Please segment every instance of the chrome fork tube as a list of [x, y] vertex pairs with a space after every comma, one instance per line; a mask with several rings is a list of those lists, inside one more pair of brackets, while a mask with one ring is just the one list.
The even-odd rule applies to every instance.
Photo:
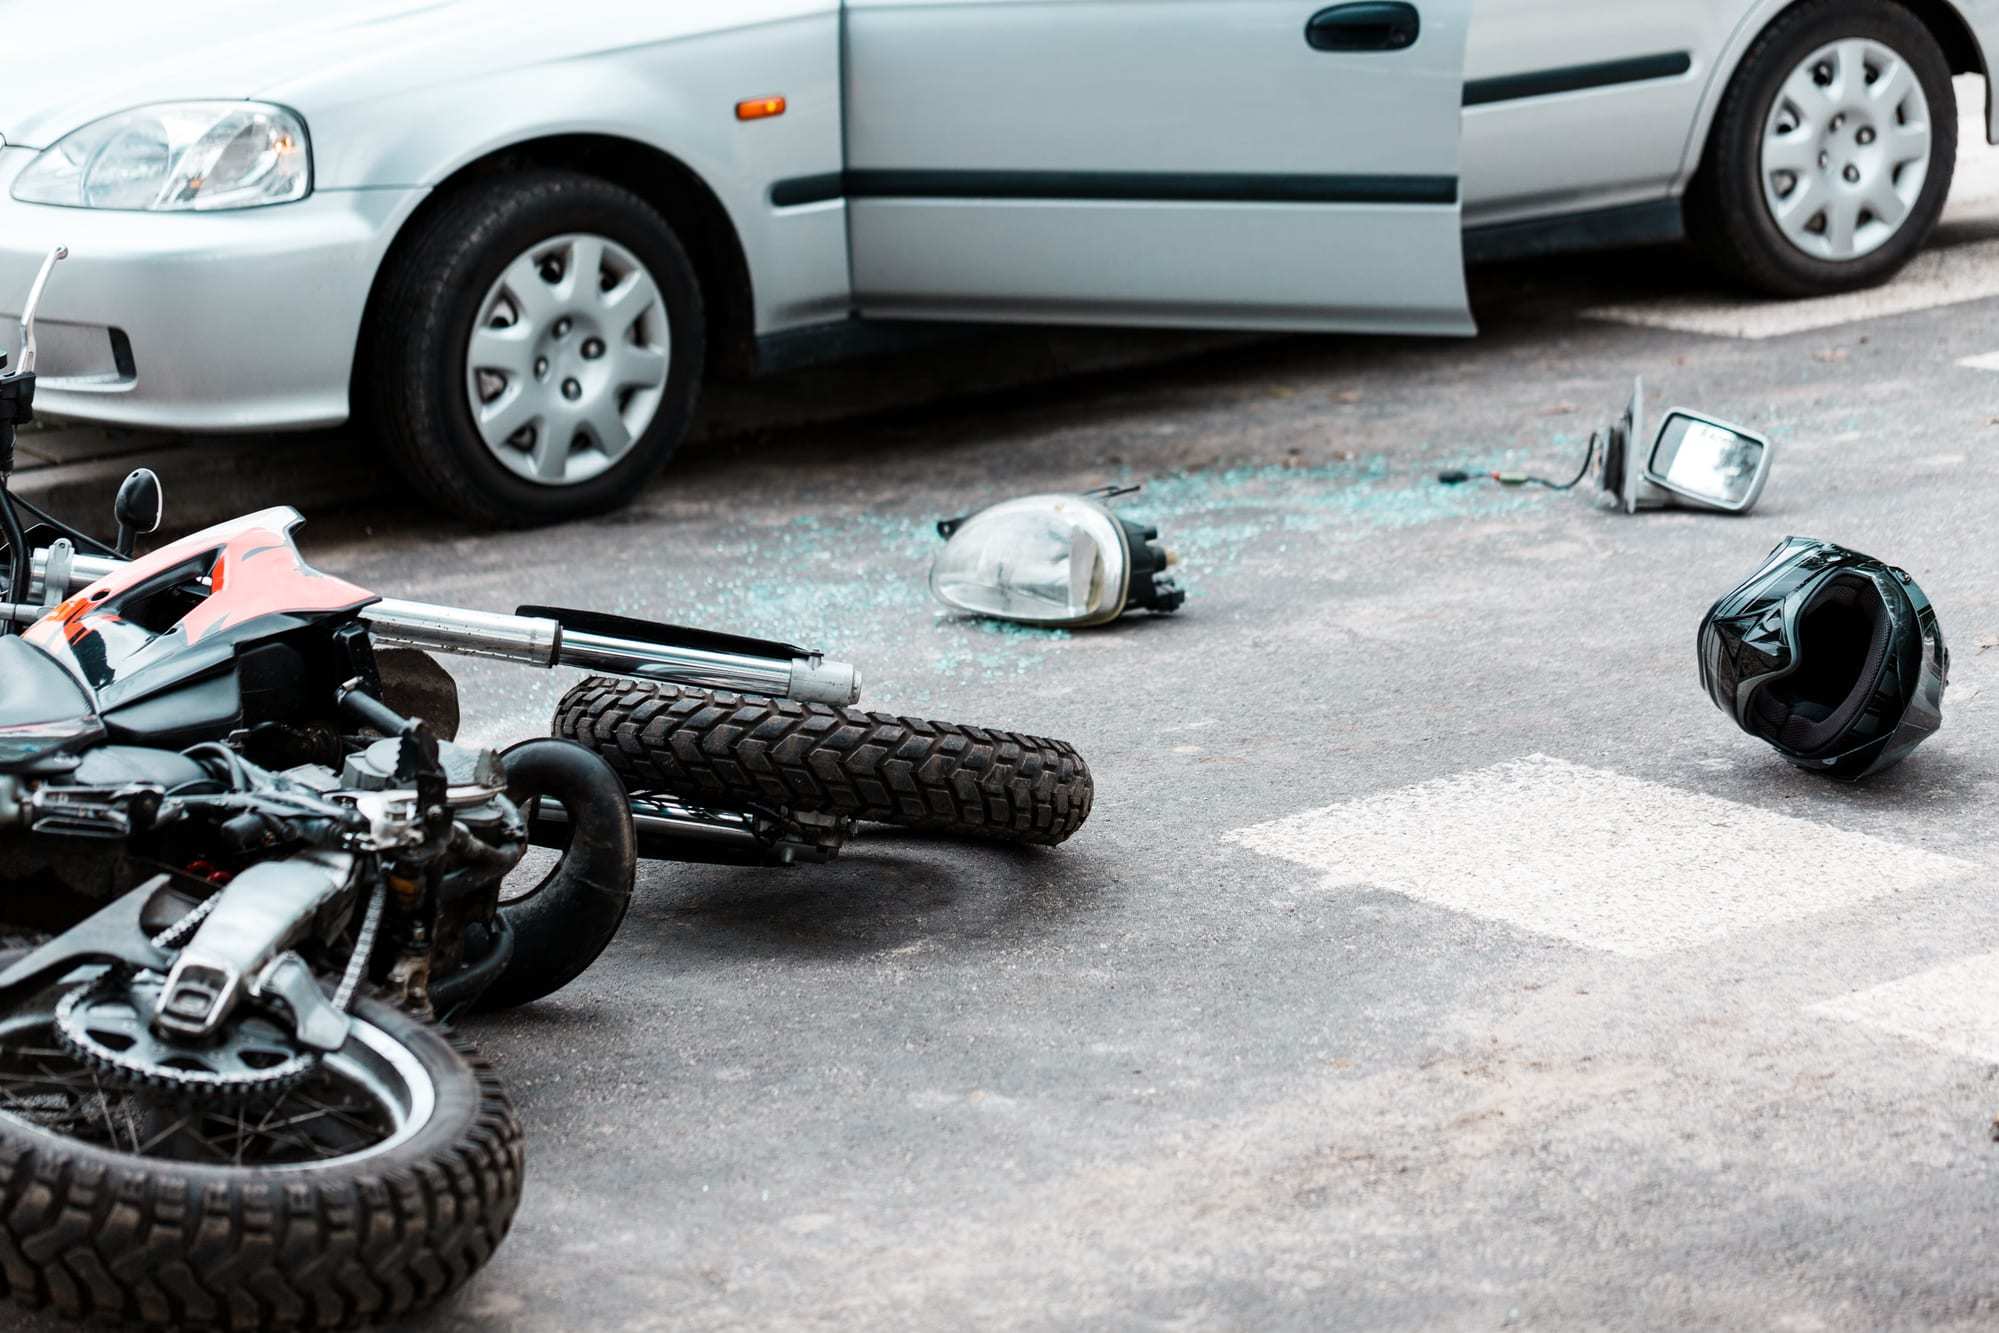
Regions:
[[388, 643], [462, 655], [518, 661], [546, 668], [558, 664], [562, 627], [552, 620], [473, 611], [394, 599], [383, 599], [364, 608], [361, 613], [375, 638]]
[[[554, 619], [483, 612], [395, 599], [381, 599], [360, 612], [377, 641], [445, 653], [508, 660], [545, 668], [565, 666], [642, 680], [843, 705], [859, 699], [859, 675], [852, 666], [816, 655], [784, 658], [680, 646], [567, 629]], [[30, 596], [18, 605], [0, 606], [0, 614], [21, 623], [40, 616], [49, 552], [39, 549], [34, 554]], [[121, 567], [122, 561], [78, 554], [72, 559], [66, 595]]]
[[[813, 659], [780, 660], [685, 648], [663, 649], [658, 645], [598, 634], [564, 630], [561, 636], [559, 659], [563, 665], [642, 679], [659, 679], [702, 688], [741, 690], [756, 694], [821, 699], [817, 691], [802, 696], [794, 692], [802, 683], [808, 684], [816, 677]], [[839, 697], [839, 704], [852, 703], [851, 697]]]

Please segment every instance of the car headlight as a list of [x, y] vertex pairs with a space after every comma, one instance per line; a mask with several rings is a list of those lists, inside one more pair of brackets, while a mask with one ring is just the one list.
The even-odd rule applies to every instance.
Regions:
[[290, 110], [262, 103], [205, 101], [150, 105], [108, 116], [73, 131], [43, 151], [19, 176], [11, 194], [23, 202], [86, 208], [151, 211], [204, 211], [245, 208], [301, 200], [311, 189], [310, 153], [304, 123]]

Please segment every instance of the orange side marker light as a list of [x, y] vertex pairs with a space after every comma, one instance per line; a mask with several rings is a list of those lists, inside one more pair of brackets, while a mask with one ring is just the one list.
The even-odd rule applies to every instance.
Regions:
[[738, 102], [735, 109], [736, 119], [746, 122], [770, 118], [783, 115], [787, 108], [787, 100], [781, 96], [751, 99]]

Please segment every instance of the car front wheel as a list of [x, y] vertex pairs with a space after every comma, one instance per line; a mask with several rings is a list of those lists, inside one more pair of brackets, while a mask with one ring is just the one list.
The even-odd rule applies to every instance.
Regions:
[[1945, 203], [1956, 157], [1957, 115], [1948, 64], [1936, 40], [1908, 8], [1884, 0], [1808, 0], [1785, 11], [1749, 48], [1719, 107], [1705, 158], [1687, 199], [1689, 231], [1717, 266], [1755, 289], [1786, 298], [1815, 296], [1873, 286], [1892, 277], [1928, 239]]
[[692, 266], [669, 224], [643, 199], [605, 180], [573, 173], [538, 170], [485, 180], [459, 190], [427, 217], [389, 263], [361, 359], [363, 412], [419, 494], [483, 525], [526, 526], [600, 513], [629, 501], [683, 439], [694, 409], [704, 357], [703, 299]]

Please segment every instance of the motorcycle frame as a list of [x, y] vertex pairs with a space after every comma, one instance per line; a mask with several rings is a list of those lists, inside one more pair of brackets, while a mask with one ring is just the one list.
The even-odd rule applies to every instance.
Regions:
[[[646, 639], [581, 628], [551, 616], [506, 615], [384, 598], [358, 612], [376, 641], [449, 654], [511, 661], [544, 669], [567, 666], [635, 680], [742, 692], [845, 705], [859, 699], [858, 675], [851, 666], [772, 643], [763, 654], [714, 646], [719, 636], [668, 626], [643, 626]], [[762, 865], [826, 859], [844, 838], [841, 827], [807, 830], [806, 838], [785, 834], [776, 820], [753, 813], [702, 809], [660, 793], [634, 792], [628, 796], [641, 857], [708, 864]], [[37, 522], [66, 535], [51, 547], [33, 550], [27, 598], [0, 604], [0, 618], [18, 627], [35, 622], [60, 601], [128, 563], [113, 556], [83, 553], [76, 546], [106, 549], [88, 535], [35, 511]], [[567, 818], [552, 801], [543, 815], [532, 820], [534, 841], [544, 846], [562, 846], [567, 836]], [[0, 477], [0, 506], [14, 500]], [[694, 642], [670, 642], [677, 633]]]
[[[512, 616], [397, 599], [376, 599], [356, 612], [376, 642], [434, 652], [511, 661], [540, 668], [571, 667], [639, 681], [732, 691], [838, 706], [858, 703], [861, 683], [854, 667], [792, 645], [561, 609], [522, 608]], [[0, 532], [8, 547], [8, 598], [0, 603], [0, 633], [16, 632], [40, 619], [66, 598], [125, 567], [130, 534], [123, 526], [115, 548], [17, 498], [11, 491], [16, 425], [30, 421], [36, 360], [35, 313], [53, 269], [69, 252], [57, 246], [42, 263], [20, 320], [19, 364], [9, 370], [0, 353], [0, 388], [8, 392], [0, 422]], [[743, 865], [825, 858], [844, 840], [846, 822], [805, 816], [780, 821], [763, 812], [707, 811], [656, 793], [634, 792], [628, 795], [642, 856]], [[568, 836], [566, 818], [553, 806], [537, 840], [556, 846]], [[29, 553], [20, 519], [23, 510], [56, 538]]]

